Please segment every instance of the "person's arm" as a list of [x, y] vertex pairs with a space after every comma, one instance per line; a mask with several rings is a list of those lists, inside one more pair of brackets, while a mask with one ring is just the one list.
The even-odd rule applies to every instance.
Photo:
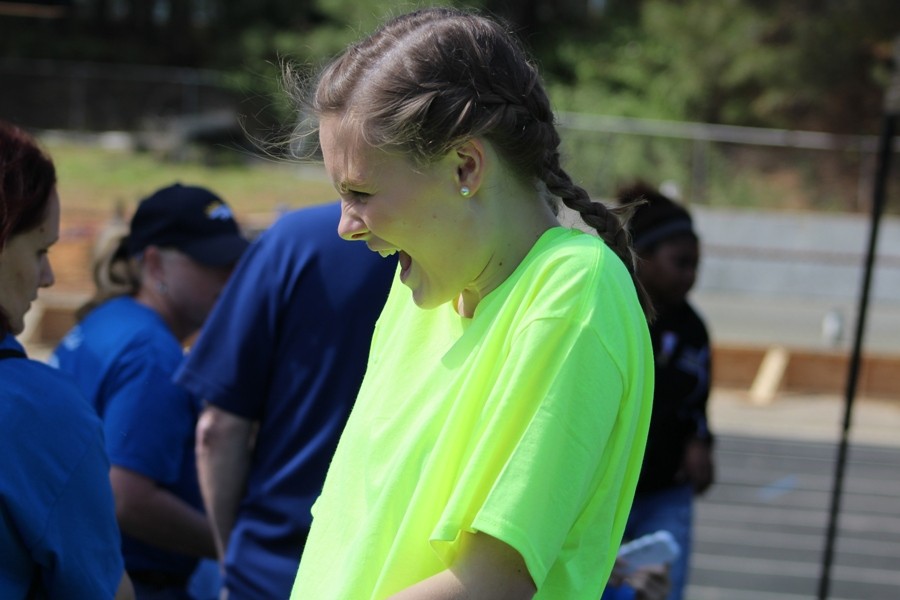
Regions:
[[248, 471], [250, 467], [254, 422], [208, 404], [197, 423], [196, 444], [196, 453], [198, 474], [201, 491], [208, 516], [212, 526], [214, 538], [220, 559], [224, 557], [239, 504], [244, 492]]
[[666, 564], [647, 565], [628, 572], [627, 563], [621, 559], [617, 559], [603, 594], [600, 600], [665, 600], [671, 588], [671, 583], [668, 573], [668, 568]]
[[635, 590], [635, 596], [636, 600], [665, 600], [669, 593], [671, 587], [671, 583], [668, 573], [668, 568], [664, 565], [649, 565], [636, 570], [626, 578], [626, 584]]
[[709, 420], [707, 414], [707, 407], [711, 389], [711, 376], [712, 370], [711, 351], [705, 327], [703, 334], [706, 341], [703, 347], [703, 356], [701, 386], [697, 392], [699, 396], [699, 400], [694, 418], [695, 430], [693, 437], [688, 441], [684, 451], [681, 468], [686, 480], [691, 484], [696, 495], [704, 494], [714, 481], [713, 436], [709, 426]]
[[217, 557], [211, 529], [205, 515], [150, 479], [134, 471], [113, 465], [110, 470], [110, 476], [119, 526], [123, 532], [144, 542], [167, 550], [198, 557]]
[[682, 470], [686, 479], [692, 486], [696, 494], [702, 494], [709, 488], [714, 479], [714, 471], [713, 452], [711, 443], [705, 439], [693, 438], [686, 444], [682, 464]]
[[135, 594], [132, 583], [127, 573], [123, 573], [123, 575], [116, 593], [114, 600], [135, 600]]
[[457, 561], [447, 569], [392, 596], [390, 600], [516, 600], [533, 598], [536, 588], [523, 559], [517, 551], [502, 541], [482, 533], [472, 534], [462, 533], [460, 552]]

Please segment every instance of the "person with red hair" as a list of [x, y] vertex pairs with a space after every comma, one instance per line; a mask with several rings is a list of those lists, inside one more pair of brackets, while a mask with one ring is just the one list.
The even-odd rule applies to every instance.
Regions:
[[133, 599], [132, 586], [124, 570], [101, 424], [92, 407], [69, 380], [47, 365], [29, 359], [15, 337], [24, 330], [24, 318], [39, 290], [55, 283], [47, 252], [59, 237], [60, 207], [54, 164], [30, 135], [16, 126], [0, 121], [0, 454], [5, 458], [0, 484], [0, 598]]

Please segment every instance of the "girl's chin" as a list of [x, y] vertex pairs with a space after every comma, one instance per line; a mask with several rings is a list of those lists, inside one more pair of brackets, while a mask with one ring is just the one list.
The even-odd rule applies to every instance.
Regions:
[[428, 294], [421, 286], [416, 287], [410, 287], [412, 294], [412, 298], [415, 304], [420, 308], [427, 310], [436, 308], [448, 302], [447, 298], [439, 298], [432, 294]]

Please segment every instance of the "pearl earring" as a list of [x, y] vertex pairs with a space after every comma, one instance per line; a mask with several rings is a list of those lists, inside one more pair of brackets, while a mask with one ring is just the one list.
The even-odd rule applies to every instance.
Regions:
[[471, 189], [466, 186], [462, 186], [460, 189], [460, 194], [464, 197], [469, 197], [471, 193]]

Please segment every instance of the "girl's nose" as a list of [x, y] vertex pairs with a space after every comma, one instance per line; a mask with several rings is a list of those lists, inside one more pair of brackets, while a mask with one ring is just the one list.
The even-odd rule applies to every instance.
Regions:
[[338, 228], [338, 233], [343, 239], [351, 241], [364, 241], [367, 237], [369, 232], [363, 220], [351, 206], [347, 203], [342, 201], [341, 205], [341, 216]]

